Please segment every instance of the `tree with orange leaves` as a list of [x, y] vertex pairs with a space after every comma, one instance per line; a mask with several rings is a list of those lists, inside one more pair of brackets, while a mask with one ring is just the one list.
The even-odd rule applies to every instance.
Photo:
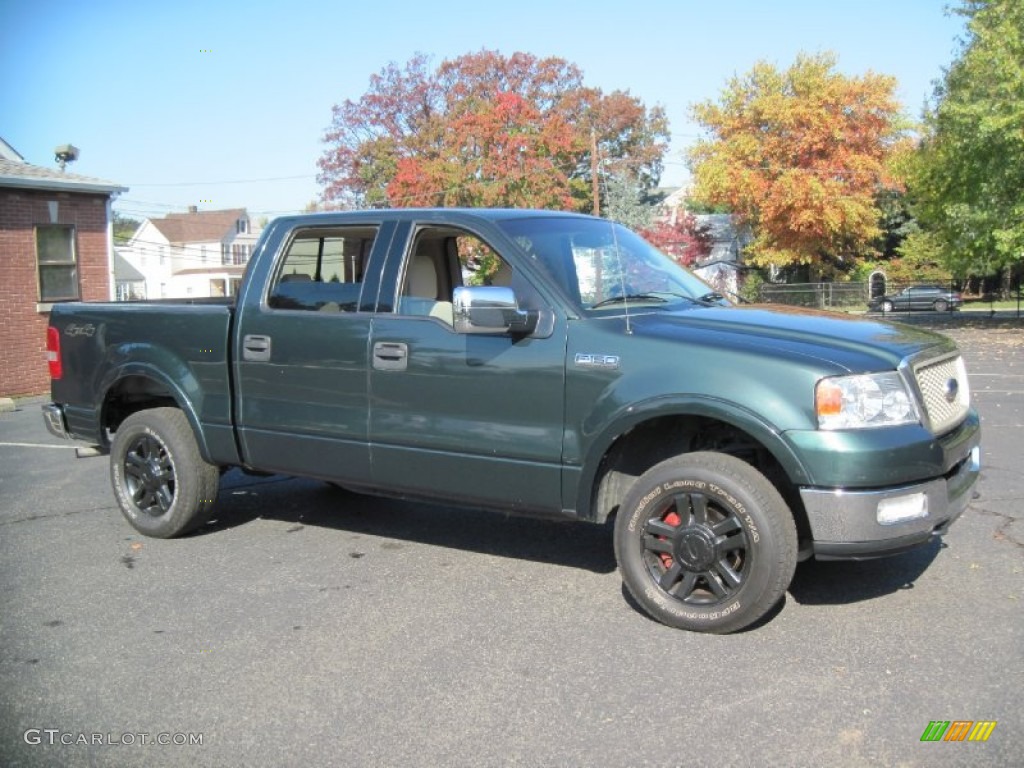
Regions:
[[348, 100], [334, 107], [333, 120], [324, 137], [326, 148], [319, 162], [323, 201], [344, 206], [501, 206], [591, 210], [594, 168], [630, 174], [646, 189], [658, 184], [668, 137], [667, 121], [661, 107], [648, 108], [626, 92], [605, 93], [584, 86], [580, 69], [559, 57], [539, 58], [522, 52], [508, 56], [485, 50], [444, 61], [433, 70], [424, 56], [416, 56], [401, 69], [393, 63], [371, 78], [369, 90], [359, 100]]
[[394, 205], [543, 207], [561, 209], [574, 208], [568, 161], [576, 145], [573, 128], [557, 116], [544, 120], [536, 106], [517, 93], [498, 92], [472, 110], [450, 116], [441, 130], [434, 151], [400, 157], [395, 172], [385, 189], [389, 202]]
[[896, 79], [872, 73], [850, 78], [835, 71], [836, 60], [830, 53], [811, 56], [802, 55], [784, 72], [769, 64], [760, 62], [746, 75], [731, 79], [718, 102], [703, 102], [692, 107], [693, 116], [710, 135], [689, 152], [695, 179], [693, 198], [704, 202], [727, 205], [750, 224], [756, 238], [746, 251], [751, 262], [763, 266], [808, 265], [814, 277], [849, 271], [859, 258], [872, 253], [872, 242], [879, 234], [879, 212], [875, 198], [882, 189], [899, 186], [891, 170], [893, 161], [909, 149], [901, 107], [894, 94]]

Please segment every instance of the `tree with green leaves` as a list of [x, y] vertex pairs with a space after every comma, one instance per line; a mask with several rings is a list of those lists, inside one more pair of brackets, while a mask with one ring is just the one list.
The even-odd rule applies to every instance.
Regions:
[[912, 249], [919, 246], [939, 252], [948, 267], [958, 276], [1003, 274], [1004, 288], [1008, 288], [1012, 269], [1019, 269], [1024, 253], [1024, 5], [1018, 0], [963, 0], [955, 11], [967, 18], [967, 30], [959, 56], [946, 72], [943, 82], [936, 88], [934, 103], [925, 115], [926, 133], [911, 169], [910, 187], [913, 210], [927, 236], [906, 245]]
[[647, 202], [642, 188], [636, 180], [626, 176], [610, 175], [604, 181], [602, 214], [606, 218], [610, 219], [634, 230], [641, 230], [651, 226], [654, 217], [655, 207]]
[[907, 148], [901, 106], [895, 96], [896, 79], [871, 72], [855, 78], [837, 72], [833, 54], [800, 55], [786, 71], [761, 61], [747, 74], [730, 79], [718, 100], [693, 105], [693, 116], [709, 135], [689, 152], [694, 179], [694, 198], [706, 204], [725, 204], [752, 228], [755, 239], [746, 252], [756, 265], [783, 267], [806, 265], [814, 277], [849, 271], [860, 257], [873, 253], [873, 242], [880, 236], [877, 191], [897, 184], [890, 167], [895, 156]]
[[122, 214], [115, 210], [113, 212], [112, 223], [113, 235], [115, 244], [120, 245], [126, 244], [132, 237], [141, 225], [141, 221]]

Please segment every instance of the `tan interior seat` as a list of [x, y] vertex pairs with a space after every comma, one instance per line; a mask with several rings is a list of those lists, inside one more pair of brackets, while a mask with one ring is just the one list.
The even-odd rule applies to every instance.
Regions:
[[413, 257], [408, 269], [402, 297], [423, 301], [411, 301], [403, 302], [402, 312], [432, 317], [441, 320], [449, 325], [454, 325], [454, 315], [452, 303], [448, 301], [438, 301], [440, 284], [436, 262], [429, 252], [418, 251]]
[[438, 279], [436, 267], [434, 261], [428, 253], [417, 253], [410, 264], [403, 294], [407, 296], [437, 300], [438, 296]]

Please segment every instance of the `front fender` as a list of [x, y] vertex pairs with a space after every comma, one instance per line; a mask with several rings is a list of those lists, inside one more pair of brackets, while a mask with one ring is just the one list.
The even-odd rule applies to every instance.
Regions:
[[621, 437], [646, 422], [665, 417], [696, 417], [712, 419], [733, 427], [747, 434], [777, 460], [791, 481], [798, 485], [807, 482], [808, 471], [782, 431], [755, 412], [731, 402], [705, 395], [666, 395], [627, 405], [612, 413], [599, 428], [591, 431], [592, 437], [588, 442], [575, 489], [565, 488], [567, 500], [575, 497], [575, 509], [585, 518], [591, 517], [595, 480], [603, 459], [616, 441]]

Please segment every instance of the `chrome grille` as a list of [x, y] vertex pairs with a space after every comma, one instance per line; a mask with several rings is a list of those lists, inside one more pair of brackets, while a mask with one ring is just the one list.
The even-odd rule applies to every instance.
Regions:
[[915, 369], [915, 376], [922, 398], [925, 412], [932, 431], [937, 434], [947, 431], [959, 423], [966, 415], [970, 405], [969, 385], [965, 366], [961, 356], [956, 356], [924, 364]]

